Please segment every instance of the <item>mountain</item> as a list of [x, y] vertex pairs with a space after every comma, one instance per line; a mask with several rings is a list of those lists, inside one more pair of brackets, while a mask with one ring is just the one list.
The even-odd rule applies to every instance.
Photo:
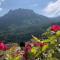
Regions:
[[[21, 9], [21, 8], [15, 10], [11, 10], [8, 13], [1, 17], [0, 17], [0, 31], [19, 31], [19, 32], [26, 32], [26, 33], [29, 33], [29, 32], [36, 32], [36, 31], [40, 31], [40, 30], [42, 31], [41, 29], [43, 28], [43, 29], [49, 25], [53, 22], [49, 18], [45, 17], [46, 16], [39, 15], [35, 13], [34, 11], [28, 9]], [[43, 27], [44, 27], [44, 28]]]
[[50, 18], [53, 22], [58, 23], [56, 22], [60, 22], [60, 16], [56, 16], [58, 17], [54, 17]]

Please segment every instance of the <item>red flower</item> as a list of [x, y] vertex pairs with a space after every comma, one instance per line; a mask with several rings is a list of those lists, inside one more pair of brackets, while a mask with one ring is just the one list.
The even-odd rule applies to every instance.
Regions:
[[28, 54], [31, 50], [31, 48], [32, 48], [30, 44], [29, 43], [25, 45], [25, 49], [24, 52], [25, 50], [24, 59], [27, 60], [28, 60]]
[[0, 42], [0, 50], [5, 51], [8, 49], [7, 45], [6, 45], [2, 42]]
[[25, 47], [27, 51], [27, 52], [31, 51], [31, 47], [32, 48], [30, 44], [27, 44]]
[[51, 27], [51, 31], [57, 32], [56, 31], [60, 30], [60, 26], [58, 25], [54, 25], [52, 26]]
[[42, 47], [47, 44], [45, 43], [37, 42], [33, 44], [35, 45], [34, 46]]

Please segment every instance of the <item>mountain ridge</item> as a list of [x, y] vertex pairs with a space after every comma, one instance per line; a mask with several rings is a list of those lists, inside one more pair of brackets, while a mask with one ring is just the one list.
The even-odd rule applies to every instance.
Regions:
[[51, 23], [53, 23], [52, 19], [51, 21], [50, 18], [46, 17], [42, 15], [37, 14], [32, 10], [28, 9], [24, 9], [18, 8], [20, 9], [11, 10], [6, 14], [0, 18], [0, 30], [3, 31], [7, 30], [8, 31], [18, 31], [18, 30], [26, 32], [23, 30], [27, 30], [26, 31], [30, 29], [32, 31], [33, 30], [34, 32], [34, 29], [38, 28], [37, 29], [37, 30], [41, 30], [41, 27], [42, 29], [45, 25], [45, 27], [51, 25]]

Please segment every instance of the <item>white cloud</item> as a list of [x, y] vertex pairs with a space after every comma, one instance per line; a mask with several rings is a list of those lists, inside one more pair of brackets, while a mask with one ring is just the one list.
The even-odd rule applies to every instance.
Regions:
[[0, 0], [0, 3], [4, 2], [6, 0]]
[[0, 0], [0, 5], [1, 7], [2, 3], [6, 0]]
[[0, 1], [0, 5], [1, 7], [1, 3]]
[[3, 9], [1, 6], [2, 4], [5, 0], [0, 0], [0, 11], [4, 10]]
[[49, 16], [59, 16], [60, 14], [60, 0], [56, 0], [55, 2], [51, 2], [53, 1], [49, 2], [48, 6], [43, 9], [43, 11], [44, 15]]
[[0, 8], [0, 12], [1, 11], [4, 9]]
[[6, 0], [1, 0], [3, 2]]

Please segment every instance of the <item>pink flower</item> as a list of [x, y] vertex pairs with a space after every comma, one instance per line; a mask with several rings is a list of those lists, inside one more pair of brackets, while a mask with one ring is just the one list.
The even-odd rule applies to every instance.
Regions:
[[34, 46], [42, 47], [47, 44], [45, 43], [37, 42], [33, 44], [35, 45]]
[[2, 42], [0, 42], [0, 50], [5, 51], [8, 49], [7, 45], [6, 45]]
[[25, 47], [27, 51], [27, 52], [31, 51], [31, 47], [32, 48], [30, 44], [27, 44]]
[[30, 44], [28, 44], [30, 43], [26, 44], [25, 48], [24, 52], [25, 50], [24, 59], [27, 60], [28, 60], [28, 54], [31, 50], [31, 48], [32, 48]]
[[56, 31], [60, 30], [60, 26], [58, 25], [54, 25], [52, 26], [51, 27], [51, 31], [57, 32]]

